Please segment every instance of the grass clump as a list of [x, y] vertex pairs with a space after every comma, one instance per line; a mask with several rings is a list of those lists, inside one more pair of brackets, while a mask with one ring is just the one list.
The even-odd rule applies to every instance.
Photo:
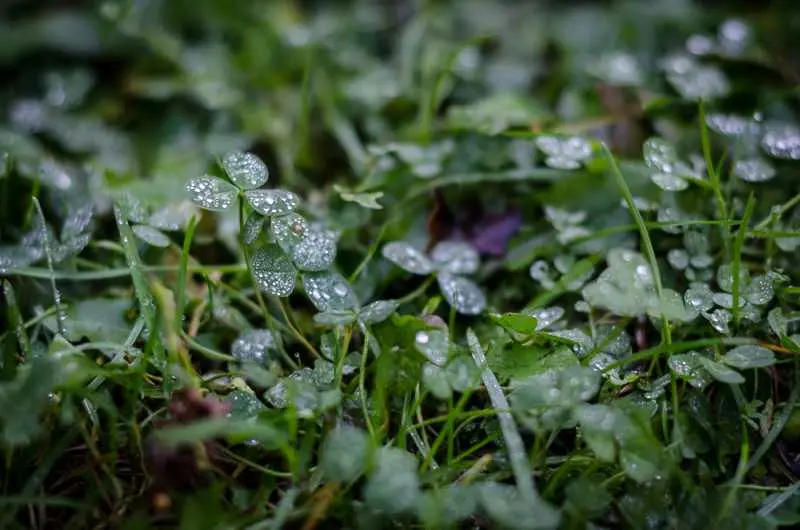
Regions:
[[797, 276], [800, 126], [791, 8], [778, 2], [749, 11], [667, 1], [582, 3], [328, 2], [235, 3], [208, 1], [13, 4], [2, 12], [5, 84], [0, 125], [0, 452], [0, 528], [521, 528], [777, 528], [798, 525], [800, 461]]

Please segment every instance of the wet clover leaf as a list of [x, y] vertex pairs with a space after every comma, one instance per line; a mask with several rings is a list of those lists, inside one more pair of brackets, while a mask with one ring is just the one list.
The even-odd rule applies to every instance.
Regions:
[[258, 188], [265, 184], [268, 178], [268, 171], [266, 166], [261, 159], [251, 153], [235, 152], [226, 154], [222, 161], [222, 166], [234, 185], [243, 190], [248, 190]]
[[281, 297], [289, 296], [295, 288], [297, 272], [289, 257], [276, 245], [272, 244], [254, 252], [251, 261], [252, 274], [259, 288], [266, 293]]
[[235, 186], [219, 178], [208, 175], [192, 178], [188, 183], [186, 189], [192, 202], [202, 209], [214, 211], [224, 211], [229, 209], [235, 204], [239, 192]]
[[[310, 228], [305, 231], [305, 235], [291, 250], [292, 259], [296, 267], [302, 271], [322, 271], [330, 268], [334, 261], [336, 256], [336, 240], [332, 234], [319, 228]], [[290, 232], [295, 233], [294, 228], [290, 227]], [[300, 225], [296, 221], [295, 226]]]
[[307, 295], [316, 308], [322, 312], [342, 312], [358, 308], [358, 301], [355, 293], [350, 285], [342, 275], [334, 271], [326, 271], [322, 272], [306, 272], [301, 275], [303, 287]]
[[416, 467], [416, 461], [412, 455], [400, 449], [393, 447], [383, 447], [378, 451], [376, 467], [365, 485], [364, 496], [367, 505], [374, 510], [389, 514], [399, 514], [411, 510], [414, 506], [420, 494], [420, 481], [417, 475]]
[[330, 432], [323, 447], [321, 459], [321, 465], [325, 474], [330, 480], [345, 483], [355, 480], [366, 471], [371, 451], [371, 446], [369, 438], [365, 432], [357, 428], [345, 425], [340, 425]]
[[661, 138], [655, 137], [647, 140], [643, 147], [644, 160], [647, 166], [657, 171], [650, 178], [661, 190], [676, 192], [688, 189], [690, 180], [702, 180], [702, 175], [687, 164], [680, 160], [673, 145]]
[[417, 350], [421, 353], [433, 364], [439, 366], [445, 366], [449, 355], [450, 342], [447, 332], [439, 329], [418, 331], [415, 336], [414, 345]]
[[479, 266], [479, 256], [477, 251], [470, 245], [466, 243], [454, 241], [444, 241], [436, 245], [431, 252], [430, 257], [437, 269], [454, 274], [472, 274], [476, 272]]
[[320, 324], [333, 326], [350, 324], [354, 322], [358, 322], [364, 325], [376, 324], [385, 320], [391, 316], [399, 305], [395, 300], [378, 300], [367, 305], [359, 310], [333, 311], [328, 311], [317, 313], [314, 317], [315, 322]]
[[384, 246], [382, 250], [383, 256], [387, 259], [408, 272], [418, 275], [426, 275], [434, 272], [434, 265], [427, 257], [409, 244], [404, 242], [393, 242]]
[[252, 208], [259, 213], [265, 216], [271, 216], [284, 215], [292, 212], [298, 207], [300, 200], [298, 196], [292, 192], [285, 190], [270, 190], [259, 189], [255, 190], [248, 190], [243, 193], [245, 197]]
[[752, 345], [742, 345], [734, 348], [727, 352], [719, 361], [735, 368], [744, 369], [767, 367], [774, 365], [776, 361], [774, 354], [771, 350], [760, 346]]
[[231, 349], [231, 355], [241, 363], [252, 363], [261, 366], [266, 365], [270, 359], [275, 357], [280, 347], [279, 338], [270, 331], [261, 329], [249, 330], [241, 334], [233, 343]]
[[535, 142], [537, 147], [545, 154], [545, 164], [554, 169], [572, 170], [577, 169], [590, 160], [592, 153], [592, 147], [589, 141], [581, 137], [576, 136], [566, 137], [560, 137], [548, 135], [543, 135], [536, 138]]
[[242, 194], [255, 211], [264, 216], [284, 215], [294, 211], [299, 206], [300, 200], [295, 193], [285, 190], [256, 189], [267, 182], [268, 174], [266, 166], [259, 158], [250, 153], [233, 152], [226, 155], [222, 161], [222, 166], [232, 183], [210, 175], [192, 178], [188, 183], [186, 189], [192, 201], [201, 208], [214, 211], [224, 211], [230, 209], [237, 201]]
[[475, 283], [460, 275], [474, 273], [479, 265], [479, 258], [476, 250], [467, 243], [452, 241], [445, 241], [437, 244], [431, 252], [430, 258], [405, 242], [391, 242], [384, 246], [382, 252], [384, 257], [412, 274], [423, 275], [437, 273], [437, 280], [445, 300], [459, 313], [470, 315], [480, 314], [486, 306], [486, 297]]
[[276, 216], [271, 219], [271, 223], [269, 229], [271, 235], [277, 244], [287, 253], [291, 253], [295, 247], [299, 245], [306, 235], [309, 230], [309, 223], [305, 218], [296, 213], [291, 213], [284, 215]]

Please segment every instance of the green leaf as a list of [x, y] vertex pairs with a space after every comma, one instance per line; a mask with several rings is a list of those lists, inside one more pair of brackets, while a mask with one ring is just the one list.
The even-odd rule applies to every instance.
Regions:
[[632, 479], [640, 483], [647, 483], [659, 476], [660, 470], [653, 458], [636, 450], [622, 447], [619, 456], [620, 464], [624, 472]]
[[409, 244], [404, 242], [392, 242], [384, 246], [382, 250], [382, 255], [388, 260], [410, 273], [420, 275], [426, 275], [434, 272], [434, 265], [429, 259], [416, 249]]
[[385, 194], [382, 192], [355, 192], [337, 184], [333, 186], [334, 189], [344, 201], [354, 202], [366, 208], [378, 210], [384, 208], [376, 201], [379, 199]]
[[455, 483], [424, 492], [418, 502], [417, 512], [421, 521], [429, 528], [449, 528], [464, 520], [475, 512], [477, 508], [478, 497], [476, 489], [468, 484]]
[[351, 286], [342, 275], [334, 271], [325, 271], [323, 272], [306, 272], [301, 275], [303, 287], [307, 295], [316, 308], [322, 312], [355, 310], [358, 305], [358, 300]]
[[272, 216], [285, 215], [294, 211], [300, 205], [300, 200], [298, 196], [292, 192], [285, 190], [277, 190], [260, 189], [256, 190], [248, 190], [244, 192], [245, 197], [252, 208], [259, 213], [265, 216]]
[[599, 459], [605, 462], [613, 462], [616, 457], [616, 438], [617, 430], [622, 426], [624, 418], [620, 418], [620, 412], [607, 405], [599, 404], [593, 404], [579, 406], [575, 412], [575, 417], [581, 427], [581, 437], [595, 453]]
[[287, 253], [291, 253], [294, 248], [305, 238], [309, 229], [309, 225], [307, 220], [299, 214], [293, 212], [283, 215], [272, 217], [269, 230], [276, 243]]
[[745, 382], [745, 378], [738, 372], [721, 363], [719, 363], [699, 355], [698, 360], [700, 364], [715, 380], [729, 384], [740, 384]]
[[170, 238], [158, 229], [145, 225], [134, 225], [131, 227], [134, 234], [139, 238], [151, 245], [162, 248], [166, 248], [170, 246], [171, 242]]
[[259, 288], [266, 293], [281, 297], [289, 296], [295, 287], [297, 272], [288, 256], [277, 245], [271, 244], [253, 253], [251, 260], [252, 274]]
[[333, 235], [321, 229], [315, 228], [310, 228], [306, 230], [305, 235], [291, 250], [291, 256], [294, 263], [297, 268], [302, 271], [322, 271], [331, 267], [335, 259], [337, 251], [336, 246], [336, 241]]
[[558, 528], [561, 520], [560, 512], [539, 497], [535, 498], [534, 502], [524, 497], [512, 486], [490, 482], [484, 482], [478, 486], [480, 505], [488, 516], [503, 527], [512, 529], [527, 530], [545, 530]]
[[359, 314], [359, 320], [366, 324], [375, 324], [383, 321], [390, 317], [396, 310], [399, 304], [393, 300], [377, 300], [364, 307]]
[[530, 336], [536, 333], [538, 322], [535, 317], [522, 313], [507, 313], [503, 314], [491, 314], [490, 317], [498, 324], [511, 334], [520, 334], [524, 336]]
[[358, 315], [353, 311], [325, 311], [315, 314], [313, 318], [315, 322], [322, 325], [334, 326], [351, 324], [357, 320]]
[[261, 366], [266, 366], [270, 360], [277, 359], [278, 353], [280, 349], [280, 340], [278, 335], [274, 335], [271, 331], [263, 329], [254, 329], [243, 332], [233, 343], [231, 350], [231, 355], [241, 363], [252, 363]]
[[366, 471], [370, 461], [371, 451], [371, 445], [368, 435], [362, 430], [346, 425], [340, 425], [330, 432], [322, 449], [321, 466], [327, 478], [333, 481], [347, 483], [355, 480]]
[[449, 273], [443, 272], [437, 275], [437, 279], [443, 295], [448, 304], [461, 314], [470, 315], [478, 315], [483, 311], [486, 305], [486, 299], [484, 294], [476, 284], [467, 278], [453, 275]]
[[266, 218], [257, 212], [253, 212], [248, 218], [243, 228], [243, 240], [246, 245], [252, 245], [258, 238], [262, 232], [264, 223]]
[[432, 363], [425, 363], [422, 370], [422, 381], [426, 389], [438, 399], [445, 400], [452, 398], [452, 390], [446, 374], [445, 369]]
[[238, 152], [233, 152], [228, 154], [223, 158], [222, 163], [223, 168], [233, 183], [242, 190], [248, 190], [258, 188], [267, 182], [268, 176], [268, 171], [266, 166], [262, 160], [256, 156], [250, 153]]
[[192, 202], [201, 208], [213, 211], [224, 211], [229, 209], [236, 202], [239, 191], [232, 185], [221, 179], [207, 175], [202, 177], [196, 177], [191, 179], [186, 186], [186, 190]]
[[416, 504], [420, 491], [420, 482], [416, 472], [417, 464], [413, 456], [402, 450], [392, 447], [382, 447], [378, 453], [376, 467], [365, 485], [364, 496], [367, 505], [376, 510], [391, 515], [396, 515], [411, 510]]
[[421, 353], [432, 363], [439, 366], [443, 366], [447, 361], [449, 354], [450, 343], [448, 334], [444, 331], [439, 329], [433, 329], [416, 332], [414, 344], [417, 350]]
[[476, 272], [479, 266], [479, 256], [477, 251], [474, 247], [467, 243], [458, 241], [442, 241], [433, 248], [430, 254], [430, 258], [436, 269], [453, 274], [472, 274]]
[[65, 325], [67, 337], [70, 341], [77, 342], [84, 338], [88, 338], [91, 342], [104, 342], [121, 343], [125, 341], [130, 331], [130, 324], [126, 321], [125, 314], [130, 307], [130, 303], [124, 299], [97, 298], [80, 301], [71, 305], [68, 310]]
[[774, 354], [771, 350], [760, 346], [752, 345], [742, 345], [734, 348], [726, 353], [720, 360], [724, 363], [736, 368], [745, 369], [765, 367], [772, 366], [776, 361]]

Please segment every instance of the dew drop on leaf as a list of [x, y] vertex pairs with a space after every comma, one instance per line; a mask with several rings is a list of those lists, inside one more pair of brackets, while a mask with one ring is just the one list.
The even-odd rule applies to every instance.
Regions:
[[309, 228], [300, 242], [294, 246], [291, 252], [292, 260], [298, 269], [306, 271], [321, 271], [330, 268], [334, 261], [336, 256], [336, 241], [332, 234], [320, 228]]
[[477, 271], [479, 264], [479, 256], [476, 250], [472, 246], [467, 243], [455, 241], [444, 241], [437, 244], [431, 252], [430, 257], [437, 269], [454, 274], [471, 274]]
[[710, 323], [715, 330], [723, 334], [729, 334], [730, 332], [729, 325], [732, 315], [727, 309], [715, 309], [712, 313], [703, 315]]
[[147, 219], [147, 212], [140, 200], [131, 194], [126, 192], [120, 198], [117, 203], [123, 216], [130, 221], [136, 223], [144, 223]]
[[657, 173], [651, 176], [651, 181], [664, 191], [676, 192], [685, 190], [689, 187], [689, 183], [684, 179], [675, 175], [667, 173]]
[[251, 153], [237, 152], [227, 154], [223, 159], [222, 164], [223, 168], [233, 183], [241, 189], [246, 190], [257, 188], [265, 184], [268, 178], [268, 174], [267, 167], [261, 159]]
[[751, 303], [758, 306], [762, 306], [767, 304], [771, 301], [775, 294], [773, 281], [765, 275], [758, 275], [760, 276], [753, 277], [744, 294], [745, 298]]
[[741, 160], [737, 160], [734, 165], [732, 172], [735, 176], [744, 181], [753, 183], [769, 181], [777, 174], [775, 168], [768, 162], [762, 158], [757, 157]]
[[444, 272], [438, 275], [437, 279], [444, 297], [448, 304], [455, 308], [457, 312], [468, 315], [476, 315], [481, 313], [484, 309], [486, 305], [486, 300], [485, 296], [478, 286], [469, 279]]
[[714, 306], [713, 293], [709, 287], [705, 284], [701, 284], [696, 286], [691, 287], [685, 292], [684, 297], [685, 304], [691, 309], [701, 313], [709, 310]]
[[438, 366], [442, 366], [447, 362], [450, 344], [447, 332], [437, 329], [432, 330], [421, 330], [416, 333], [414, 344], [417, 350], [421, 353], [432, 363]]
[[271, 218], [270, 233], [276, 242], [285, 252], [290, 253], [295, 246], [302, 241], [309, 229], [309, 225], [307, 220], [299, 214], [293, 212], [285, 215], [276, 216]]
[[379, 300], [369, 304], [363, 308], [359, 315], [359, 319], [366, 324], [373, 324], [381, 322], [390, 317], [393, 312], [397, 309], [398, 303], [393, 300]]
[[536, 309], [529, 311], [524, 311], [524, 313], [536, 318], [537, 322], [536, 329], [538, 331], [547, 329], [554, 324], [564, 316], [565, 310], [559, 306], [551, 306], [553, 307]]
[[431, 261], [419, 251], [407, 243], [400, 241], [389, 243], [383, 247], [382, 254], [385, 258], [410, 273], [420, 275], [427, 275], [434, 271], [434, 267]]
[[775, 158], [791, 160], [800, 160], [800, 128], [793, 125], [783, 124], [767, 124], [765, 133], [762, 138], [761, 144], [764, 150], [770, 155]]
[[141, 239], [151, 245], [158, 247], [165, 248], [170, 246], [171, 242], [170, 238], [158, 229], [145, 225], [140, 225], [136, 224], [131, 227], [134, 234]]
[[192, 202], [203, 209], [215, 211], [223, 211], [229, 209], [237, 199], [238, 190], [228, 182], [212, 176], [205, 176], [192, 178], [187, 185], [186, 189], [190, 196]]
[[355, 294], [348, 282], [342, 275], [334, 271], [325, 271], [323, 272], [306, 272], [301, 275], [303, 287], [310, 300], [319, 311], [344, 311], [357, 308], [358, 302]]
[[298, 206], [300, 201], [298, 196], [292, 192], [285, 190], [258, 189], [245, 191], [245, 196], [253, 209], [265, 216], [271, 216], [284, 215], [294, 211]]
[[682, 270], [686, 268], [689, 264], [689, 255], [685, 250], [681, 249], [671, 249], [667, 254], [667, 261], [674, 269], [678, 270]]
[[254, 252], [251, 261], [252, 272], [258, 286], [264, 292], [281, 297], [289, 296], [295, 287], [297, 273], [289, 257], [276, 245], [269, 245]]
[[675, 149], [672, 144], [661, 138], [655, 137], [647, 139], [643, 146], [643, 154], [645, 162], [648, 166], [664, 174], [670, 174], [674, 173], [678, 158]]
[[276, 353], [279, 347], [278, 339], [269, 330], [257, 329], [245, 331], [232, 343], [231, 355], [237, 359], [241, 363], [253, 363], [264, 366], [269, 360], [271, 353]]

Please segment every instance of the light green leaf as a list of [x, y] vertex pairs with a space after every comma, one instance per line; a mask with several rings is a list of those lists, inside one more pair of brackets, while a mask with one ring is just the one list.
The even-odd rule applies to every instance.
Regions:
[[329, 433], [322, 450], [321, 465], [326, 477], [333, 481], [347, 483], [356, 479], [365, 472], [369, 464], [371, 452], [371, 446], [369, 438], [366, 433], [359, 429], [345, 425], [340, 425]]
[[382, 192], [355, 192], [337, 184], [332, 187], [340, 196], [345, 201], [354, 202], [366, 208], [373, 209], [382, 209], [383, 207], [377, 201], [385, 194]]
[[259, 189], [245, 191], [244, 194], [252, 208], [262, 215], [269, 216], [285, 215], [292, 212], [299, 206], [300, 200], [298, 196], [292, 192], [284, 190], [279, 190]]
[[290, 259], [277, 245], [271, 244], [255, 252], [251, 259], [252, 274], [259, 288], [266, 293], [282, 297], [289, 296], [295, 287], [297, 273]]
[[223, 158], [222, 163], [223, 168], [233, 183], [241, 189], [246, 190], [257, 188], [265, 184], [268, 178], [268, 171], [266, 166], [262, 160], [256, 156], [250, 153], [238, 152], [233, 152], [228, 154]]
[[417, 464], [413, 456], [406, 452], [394, 447], [384, 447], [379, 450], [377, 461], [377, 466], [365, 485], [364, 498], [369, 507], [393, 516], [411, 510], [415, 505], [420, 493], [420, 483], [416, 470]]
[[236, 201], [238, 194], [238, 190], [231, 184], [221, 179], [207, 175], [205, 176], [192, 178], [187, 184], [186, 189], [192, 202], [201, 208], [213, 211], [224, 211], [230, 208]]
[[409, 244], [401, 241], [389, 243], [383, 247], [382, 254], [385, 258], [410, 273], [420, 275], [426, 275], [434, 272], [434, 267], [431, 261], [420, 252]]
[[131, 228], [134, 234], [139, 238], [151, 245], [162, 248], [166, 248], [170, 246], [171, 242], [170, 238], [158, 229], [145, 225], [137, 225], [132, 226]]
[[756, 368], [772, 366], [776, 361], [774, 354], [771, 350], [760, 346], [752, 345], [743, 345], [736, 347], [729, 351], [721, 358], [721, 362], [733, 367], [743, 369]]
[[467, 278], [453, 275], [449, 273], [442, 272], [437, 276], [437, 280], [441, 289], [443, 296], [450, 306], [454, 308], [457, 312], [468, 315], [476, 315], [481, 313], [484, 309], [486, 305], [486, 299], [484, 294], [476, 284]]
[[316, 308], [322, 312], [328, 312], [354, 310], [358, 305], [358, 300], [351, 286], [342, 275], [334, 271], [326, 271], [322, 272], [306, 272], [301, 275], [303, 287], [307, 295]]

